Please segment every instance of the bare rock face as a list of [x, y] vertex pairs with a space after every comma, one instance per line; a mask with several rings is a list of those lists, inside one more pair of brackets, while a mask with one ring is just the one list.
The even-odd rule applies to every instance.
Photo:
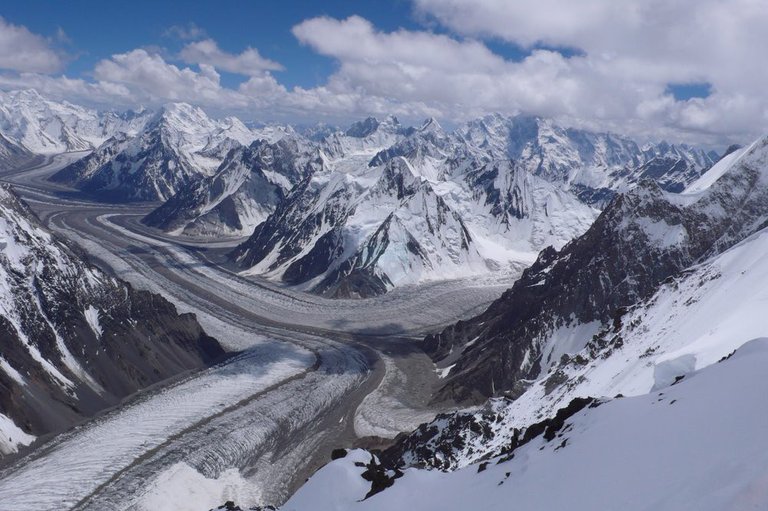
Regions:
[[[216, 340], [206, 335], [192, 314], [179, 315], [173, 305], [159, 295], [134, 289], [126, 283], [104, 273], [88, 263], [80, 253], [43, 227], [28, 207], [6, 186], [0, 189], [0, 347], [0, 413], [26, 434], [36, 436], [61, 431], [138, 390], [183, 372], [204, 367], [222, 356], [224, 352]], [[19, 446], [11, 444], [2, 446], [6, 454]]]

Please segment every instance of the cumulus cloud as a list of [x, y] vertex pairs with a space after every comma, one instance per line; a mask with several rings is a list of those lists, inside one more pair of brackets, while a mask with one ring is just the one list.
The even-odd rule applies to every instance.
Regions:
[[[354, 16], [343, 20], [324, 17], [307, 20], [293, 28], [293, 32], [300, 41], [322, 54], [336, 58], [340, 64], [339, 70], [329, 79], [326, 89], [341, 94], [353, 92], [382, 100], [423, 105], [445, 117], [463, 119], [492, 111], [511, 113], [526, 111], [543, 115], [578, 116], [587, 113], [589, 117], [605, 119], [623, 115], [633, 104], [625, 97], [612, 94], [617, 84], [605, 83], [605, 75], [594, 63], [582, 58], [567, 58], [557, 52], [537, 49], [521, 61], [509, 61], [494, 53], [476, 39], [461, 40], [429, 32], [400, 30], [388, 33], [376, 30], [367, 20]], [[664, 85], [646, 89], [647, 94], [654, 97], [665, 90]]]
[[[760, 65], [768, 39], [768, 4], [762, 0], [699, 0], [695, 1], [635, 0], [614, 1], [610, 0], [539, 0], [532, 2], [493, 0], [414, 0], [419, 11], [436, 18], [441, 24], [466, 37], [498, 38], [530, 48], [541, 46], [579, 48], [584, 58], [574, 59], [573, 67], [588, 66], [588, 76], [575, 74], [574, 79], [598, 77], [608, 81], [615, 89], [609, 97], [635, 107], [625, 112], [628, 120], [646, 119], [648, 126], [666, 127], [745, 136], [767, 129], [768, 91], [764, 85], [768, 79], [768, 68]], [[668, 83], [711, 83], [712, 93], [708, 98], [675, 101], [665, 93]]]
[[321, 54], [338, 58], [342, 63], [357, 62], [366, 62], [372, 64], [383, 64], [397, 63], [402, 65], [451, 72], [462, 71], [469, 67], [475, 70], [491, 71], [504, 64], [503, 59], [493, 53], [480, 43], [473, 41], [460, 42], [447, 36], [423, 32], [401, 30], [390, 33], [378, 32], [369, 21], [358, 16], [352, 16], [344, 20], [339, 20], [327, 17], [320, 17], [307, 20], [293, 27], [292, 32], [301, 42], [310, 46]]
[[[250, 47], [239, 53], [227, 53], [193, 25], [175, 35], [188, 41], [177, 56], [144, 48], [112, 56], [98, 63], [88, 81], [25, 72], [0, 76], [0, 87], [22, 82], [65, 97], [80, 95], [116, 103], [186, 101], [255, 118], [347, 119], [361, 115], [394, 113], [409, 119], [428, 115], [457, 122], [490, 112], [537, 114], [596, 129], [608, 129], [655, 139], [664, 137], [702, 143], [744, 142], [768, 129], [768, 68], [760, 64], [768, 33], [768, 4], [760, 0], [623, 0], [555, 0], [519, 1], [493, 0], [414, 0], [418, 11], [441, 25], [436, 33], [427, 29], [383, 31], [362, 17], [306, 19], [291, 29], [298, 42], [337, 62], [337, 68], [320, 87], [286, 89], [270, 72], [283, 68]], [[710, 83], [708, 97], [677, 100], [670, 91], [669, 84]], [[528, 50], [521, 58], [508, 59], [491, 50], [486, 40], [507, 41]], [[218, 72], [235, 73], [246, 77], [239, 86], [223, 87]]]
[[7, 22], [4, 18], [0, 17], [0, 68], [14, 71], [48, 73], [55, 72], [61, 69], [63, 65], [62, 56], [54, 50], [45, 38], [31, 32], [25, 27]]
[[168, 62], [158, 54], [153, 54], [143, 49], [137, 49], [126, 53], [117, 54], [96, 64], [93, 75], [101, 83], [120, 85], [131, 92], [132, 96], [138, 100], [152, 103], [160, 101], [185, 101], [205, 105], [218, 107], [227, 105], [233, 108], [246, 106], [247, 100], [234, 90], [223, 87], [220, 82], [220, 76], [212, 66], [205, 64], [199, 64], [199, 72], [188, 67], [182, 68]]
[[239, 54], [227, 53], [220, 49], [215, 41], [210, 38], [187, 44], [181, 51], [180, 56], [183, 61], [189, 64], [202, 64], [209, 65], [224, 71], [249, 76], [261, 75], [265, 71], [283, 70], [282, 66], [278, 63], [262, 57], [256, 49], [249, 47]]

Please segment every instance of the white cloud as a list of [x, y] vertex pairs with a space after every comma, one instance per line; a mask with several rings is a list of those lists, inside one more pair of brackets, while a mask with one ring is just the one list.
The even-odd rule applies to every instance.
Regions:
[[[575, 80], [603, 79], [615, 89], [607, 96], [594, 97], [593, 105], [599, 105], [601, 99], [624, 103], [631, 108], [623, 111], [627, 119], [643, 118], [649, 127], [691, 130], [722, 135], [751, 136], [768, 129], [766, 118], [768, 110], [768, 68], [760, 64], [768, 39], [768, 3], [763, 0], [624, 0], [620, 2], [612, 0], [540, 0], [534, 1], [476, 0], [415, 0], [418, 10], [435, 17], [440, 23], [465, 36], [498, 38], [527, 47], [544, 46], [577, 48], [583, 52], [583, 58], [571, 59]], [[711, 83], [713, 92], [708, 98], [676, 102], [664, 96], [667, 83]]]
[[[423, 30], [381, 31], [359, 15], [344, 19], [320, 17], [303, 21], [291, 29], [300, 43], [338, 62], [337, 68], [320, 87], [287, 89], [270, 72], [282, 68], [250, 47], [238, 54], [223, 52], [214, 40], [207, 38], [186, 44], [179, 56], [187, 65], [172, 63], [158, 51], [138, 49], [102, 60], [93, 71], [94, 82], [27, 73], [0, 76], [0, 87], [24, 83], [60, 97], [83, 97], [122, 105], [131, 101], [148, 104], [170, 101], [186, 101], [248, 117], [266, 119], [343, 120], [363, 115], [393, 113], [410, 120], [427, 115], [457, 121], [496, 111], [509, 114], [523, 111], [597, 129], [608, 129], [655, 139], [662, 138], [721, 144], [746, 140], [768, 130], [768, 67], [762, 66], [762, 51], [768, 41], [768, 3], [755, 0], [582, 0], [505, 1], [501, 0], [415, 0], [418, 9], [442, 23], [439, 33]], [[667, 90], [670, 83], [711, 82], [711, 96], [678, 102]], [[482, 42], [488, 38], [502, 39], [531, 49], [527, 57], [517, 60], [505, 59]], [[218, 75], [221, 70], [248, 77], [239, 87], [224, 87]], [[563, 46], [580, 50], [569, 58], [556, 50]]]
[[236, 55], [222, 51], [214, 40], [208, 39], [187, 44], [181, 51], [180, 56], [183, 61], [189, 64], [202, 64], [209, 65], [221, 70], [248, 76], [262, 75], [264, 71], [275, 70], [283, 70], [282, 66], [278, 63], [262, 57], [256, 49], [250, 47], [245, 49], [242, 53]]
[[396, 64], [450, 72], [463, 71], [470, 67], [475, 70], [491, 71], [504, 63], [503, 59], [493, 53], [480, 43], [472, 41], [461, 42], [444, 35], [436, 35], [432, 33], [400, 30], [392, 33], [378, 32], [369, 21], [358, 16], [352, 16], [344, 20], [322, 17], [307, 20], [293, 27], [292, 32], [303, 43], [308, 45], [322, 54], [340, 59], [342, 63], [359, 62], [370, 64]]
[[163, 36], [179, 39], [185, 41], [193, 41], [207, 37], [207, 33], [205, 30], [194, 23], [191, 22], [184, 25], [174, 25], [170, 27], [163, 32]]
[[[476, 40], [458, 40], [444, 35], [427, 32], [401, 30], [389, 33], [378, 31], [366, 20], [356, 17], [340, 20], [324, 17], [308, 20], [294, 27], [293, 31], [300, 41], [321, 53], [339, 59], [340, 68], [330, 79], [325, 89], [340, 94], [355, 93], [389, 102], [423, 105], [445, 117], [463, 119], [491, 111], [512, 113], [524, 110], [544, 115], [577, 117], [587, 112], [590, 118], [607, 118], [624, 115], [632, 105], [622, 97], [612, 97], [616, 84], [606, 83], [602, 71], [593, 63], [581, 58], [567, 59], [557, 52], [537, 50], [521, 62], [512, 62], [504, 59]], [[654, 95], [662, 93], [664, 88], [655, 87], [647, 92]]]
[[94, 76], [100, 83], [121, 85], [130, 91], [131, 96], [138, 101], [153, 103], [168, 101], [183, 101], [214, 107], [228, 106], [232, 108], [245, 107], [248, 101], [234, 90], [222, 87], [219, 75], [212, 66], [201, 64], [198, 71], [188, 68], [181, 68], [167, 62], [159, 54], [152, 54], [143, 49], [137, 49], [126, 53], [113, 55], [110, 59], [101, 60], [94, 68]]
[[11, 24], [0, 16], [0, 68], [10, 70], [22, 72], [35, 72], [46, 73], [55, 72], [61, 69], [63, 65], [63, 60], [60, 54], [56, 52], [45, 38], [29, 31], [25, 26]]

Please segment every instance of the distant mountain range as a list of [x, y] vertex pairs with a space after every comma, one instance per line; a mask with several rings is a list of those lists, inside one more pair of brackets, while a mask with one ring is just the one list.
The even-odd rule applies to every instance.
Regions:
[[257, 274], [332, 297], [369, 296], [384, 293], [393, 287], [500, 271], [516, 274], [534, 261], [539, 251], [549, 246], [558, 249], [586, 230], [615, 194], [629, 189], [650, 178], [666, 191], [682, 191], [717, 160], [717, 155], [693, 147], [663, 143], [642, 146], [625, 137], [564, 127], [539, 117], [489, 115], [446, 132], [434, 118], [416, 127], [405, 127], [395, 117], [364, 119], [343, 130], [321, 125], [313, 129], [273, 125], [250, 128], [235, 118], [212, 120], [202, 110], [183, 103], [169, 104], [156, 112], [102, 113], [44, 99], [33, 91], [19, 91], [0, 96], [8, 118], [0, 131], [8, 142], [0, 147], [0, 155], [16, 159], [27, 153], [85, 150], [92, 152], [55, 174], [52, 179], [109, 200], [164, 201], [143, 222], [172, 234], [190, 237], [248, 237], [230, 256], [245, 274]]

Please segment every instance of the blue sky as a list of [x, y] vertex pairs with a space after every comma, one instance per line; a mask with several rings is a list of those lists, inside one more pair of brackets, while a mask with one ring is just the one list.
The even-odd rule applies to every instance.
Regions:
[[78, 56], [68, 65], [67, 72], [74, 74], [86, 73], [100, 60], [112, 54], [126, 52], [138, 47], [157, 46], [177, 51], [183, 42], [166, 33], [171, 26], [188, 27], [191, 23], [202, 29], [226, 51], [237, 52], [248, 46], [256, 47], [264, 56], [282, 63], [286, 69], [278, 74], [286, 85], [316, 86], [332, 72], [334, 65], [332, 59], [320, 56], [300, 44], [291, 33], [291, 27], [309, 17], [325, 15], [344, 18], [353, 14], [360, 14], [389, 29], [415, 26], [409, 2], [310, 1], [270, 2], [234, 0], [170, 2], [143, 0], [125, 2], [100, 1], [95, 9], [95, 2], [86, 0], [55, 1], [25, 0], [7, 3], [0, 13], [9, 21], [27, 26], [33, 32], [53, 37], [61, 28], [72, 43], [64, 46]]
[[[426, 16], [415, 12], [409, 0], [374, 1], [332, 0], [249, 1], [239, 0], [193, 1], [177, 2], [138, 0], [127, 2], [100, 2], [95, 10], [93, 0], [44, 1], [38, 0], [24, 0], [5, 5], [0, 12], [7, 20], [27, 27], [34, 32], [54, 38], [60, 28], [70, 41], [61, 45], [74, 55], [66, 70], [71, 75], [87, 74], [98, 61], [113, 54], [129, 51], [135, 48], [156, 46], [172, 52], [180, 49], [183, 42], [168, 32], [171, 27], [198, 27], [217, 42], [223, 50], [235, 53], [248, 46], [257, 47], [262, 55], [283, 64], [285, 69], [276, 74], [285, 86], [313, 87], [322, 84], [337, 66], [334, 59], [320, 55], [298, 42], [291, 32], [292, 27], [308, 18], [326, 16], [341, 19], [356, 15], [369, 19], [377, 28], [384, 31], [429, 29], [438, 33], [451, 33]], [[492, 38], [486, 44], [505, 58], [519, 60], [531, 52], [517, 45]], [[243, 79], [224, 73], [223, 82], [230, 85]]]
[[[340, 121], [390, 113], [415, 121], [432, 115], [450, 124], [496, 111], [504, 114], [527, 113], [557, 118], [566, 122], [658, 139], [736, 141], [768, 130], [768, 70], [751, 63], [763, 61], [762, 49], [768, 42], [768, 3], [763, 0], [579, 0], [420, 0], [332, 1], [286, 0], [279, 2], [230, 0], [181, 2], [137, 0], [128, 2], [27, 0], [0, 4], [0, 89], [32, 87], [51, 97], [95, 106], [121, 108], [184, 100], [218, 114], [232, 113], [251, 120]], [[195, 38], [180, 37], [195, 27]]]

